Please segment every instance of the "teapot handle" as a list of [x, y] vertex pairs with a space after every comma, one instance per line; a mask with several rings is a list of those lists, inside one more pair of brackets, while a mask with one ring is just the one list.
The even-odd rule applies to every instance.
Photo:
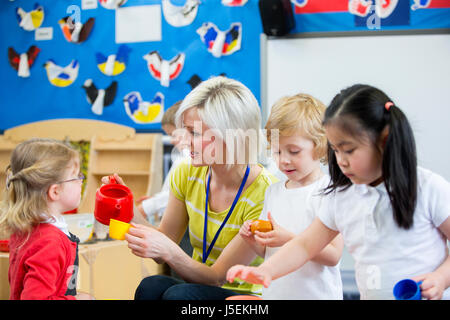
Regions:
[[117, 182], [115, 178], [114, 179], [114, 175], [110, 175], [112, 176], [109, 176], [109, 182], [112, 184], [117, 184]]

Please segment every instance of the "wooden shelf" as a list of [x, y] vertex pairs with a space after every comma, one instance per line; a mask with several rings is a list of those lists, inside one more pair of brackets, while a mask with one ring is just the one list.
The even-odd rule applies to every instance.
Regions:
[[160, 191], [162, 185], [163, 169], [163, 147], [161, 134], [136, 134], [133, 128], [102, 121], [78, 119], [58, 119], [32, 123], [6, 130], [0, 138], [0, 188], [5, 188], [5, 177], [4, 170], [9, 163], [11, 153], [17, 144], [33, 137], [46, 137], [60, 140], [81, 141], [90, 141], [88, 170], [86, 184], [82, 200], [78, 212], [93, 212], [95, 205], [95, 192], [101, 185], [101, 177], [117, 173], [123, 177], [127, 185], [132, 191], [135, 198], [146, 195], [152, 195]]
[[160, 134], [136, 134], [135, 136], [124, 141], [118, 141], [104, 140], [95, 136], [91, 139], [91, 144], [89, 164], [89, 173], [87, 178], [88, 184], [83, 200], [80, 206], [81, 212], [92, 212], [95, 204], [95, 193], [97, 188], [101, 186], [101, 177], [116, 173], [121, 176], [126, 184], [132, 190], [135, 199], [145, 195], [151, 195], [160, 191], [162, 184], [162, 138]]

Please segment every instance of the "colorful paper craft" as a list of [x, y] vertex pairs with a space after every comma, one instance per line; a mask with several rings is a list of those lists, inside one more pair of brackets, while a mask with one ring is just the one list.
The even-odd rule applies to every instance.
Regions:
[[62, 67], [55, 64], [53, 60], [49, 59], [44, 65], [48, 78], [49, 82], [53, 85], [59, 87], [66, 87], [72, 84], [76, 79], [78, 75], [79, 65], [78, 60], [72, 60], [66, 67]]
[[29, 70], [34, 63], [37, 56], [41, 49], [33, 45], [28, 50], [26, 53], [19, 54], [11, 47], [8, 48], [8, 58], [11, 65], [18, 72], [18, 76], [26, 78], [30, 76], [30, 72]]
[[101, 53], [96, 53], [96, 57], [97, 65], [100, 71], [104, 74], [109, 76], [113, 76], [117, 75], [121, 73], [126, 69], [126, 65], [128, 61], [128, 56], [131, 49], [126, 45], [120, 45], [118, 49], [117, 54], [112, 54], [107, 57]]
[[411, 7], [412, 10], [422, 9], [424, 8], [428, 8], [431, 2], [431, 0], [413, 0], [414, 2], [414, 3]]
[[112, 10], [116, 9], [121, 6], [125, 4], [128, 1], [126, 0], [99, 0], [99, 2], [104, 8]]
[[225, 6], [235, 7], [240, 6], [244, 6], [247, 2], [249, 0], [222, 0], [221, 4], [222, 3]]
[[375, 10], [377, 14], [380, 18], [385, 18], [389, 17], [396, 7], [398, 2], [398, 0], [375, 0]]
[[117, 85], [118, 87], [117, 81], [113, 81], [106, 89], [97, 89], [97, 88], [91, 79], [87, 79], [84, 83], [82, 87], [85, 89], [87, 97], [88, 102], [92, 105], [91, 110], [94, 114], [99, 115], [103, 115], [103, 108], [112, 104], [115, 98], [117, 90]]
[[80, 22], [74, 22], [72, 18], [68, 16], [61, 19], [58, 22], [65, 38], [68, 42], [77, 43], [81, 43], [85, 41], [88, 37], [94, 25], [95, 18], [90, 18], [83, 24]]
[[307, 6], [308, 0], [291, 0], [291, 1], [296, 7], [301, 8], [305, 6], [306, 4]]
[[171, 81], [178, 77], [182, 70], [184, 65], [185, 59], [185, 53], [180, 53], [170, 60], [164, 60], [157, 51], [152, 51], [142, 57], [147, 61], [148, 69], [150, 73], [155, 79], [160, 80], [160, 84], [165, 87], [169, 87]]
[[158, 91], [155, 96], [151, 102], [143, 101], [143, 100], [139, 92], [134, 91], [127, 94], [123, 99], [126, 112], [130, 118], [136, 123], [141, 124], [145, 124], [156, 123], [161, 122], [164, 111], [164, 95]]
[[196, 16], [200, 2], [199, 0], [187, 0], [183, 6], [177, 6], [172, 4], [171, 0], [162, 0], [162, 10], [166, 21], [171, 25], [175, 27], [180, 27], [188, 25], [192, 23]]
[[16, 13], [20, 28], [21, 27], [27, 31], [32, 31], [40, 27], [44, 19], [44, 7], [35, 2], [34, 9], [28, 12], [24, 11], [21, 7], [16, 8]]
[[237, 22], [231, 24], [230, 28], [226, 31], [220, 31], [214, 23], [210, 22], [205, 22], [201, 27], [197, 29], [197, 33], [200, 35], [201, 39], [206, 46], [208, 51], [215, 57], [218, 58], [224, 55], [230, 55], [239, 50], [241, 46], [242, 31], [242, 27], [241, 23]]
[[372, 1], [358, 0], [350, 0], [348, 6], [349, 12], [353, 14], [358, 16], [363, 17], [367, 16], [371, 10]]

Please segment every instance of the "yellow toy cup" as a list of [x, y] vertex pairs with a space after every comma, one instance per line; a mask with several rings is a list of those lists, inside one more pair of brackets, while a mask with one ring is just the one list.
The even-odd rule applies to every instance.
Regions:
[[131, 225], [128, 223], [113, 219], [110, 219], [109, 232], [110, 237], [117, 240], [125, 240], [125, 235], [128, 231]]

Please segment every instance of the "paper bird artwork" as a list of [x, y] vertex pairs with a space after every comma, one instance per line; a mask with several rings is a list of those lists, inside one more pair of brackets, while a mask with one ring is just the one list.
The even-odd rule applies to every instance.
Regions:
[[35, 2], [34, 9], [28, 12], [24, 11], [25, 10], [20, 7], [16, 8], [16, 14], [19, 24], [20, 27], [27, 31], [32, 31], [38, 28], [42, 25], [44, 18], [44, 7]]
[[117, 81], [113, 81], [106, 89], [98, 89], [94, 84], [92, 79], [87, 79], [84, 83], [82, 87], [86, 92], [88, 102], [92, 105], [91, 110], [94, 114], [99, 115], [103, 115], [103, 108], [108, 106], [112, 104], [115, 98], [117, 90], [118, 85]]
[[390, 16], [395, 9], [398, 3], [398, 0], [375, 0], [375, 10], [377, 14], [380, 18], [386, 18]]
[[72, 18], [68, 16], [63, 18], [58, 21], [62, 31], [65, 39], [69, 42], [76, 43], [81, 43], [85, 41], [88, 37], [91, 32], [95, 22], [95, 18], [90, 18], [83, 24], [80, 22], [75, 22]]
[[348, 8], [349, 12], [353, 14], [358, 16], [363, 17], [367, 16], [370, 12], [371, 11], [372, 1], [370, 0], [369, 1], [363, 0], [350, 0], [348, 6]]
[[[349, 12], [353, 14], [361, 17], [365, 17], [371, 12], [373, 4], [373, 0], [350, 0], [348, 6]], [[374, 7], [375, 5], [375, 11], [378, 17], [383, 18], [383, 19], [389, 17], [395, 9], [398, 3], [398, 0], [375, 0]]]
[[201, 27], [197, 29], [197, 33], [200, 35], [202, 42], [206, 45], [207, 49], [214, 57], [219, 58], [223, 55], [230, 55], [239, 50], [241, 46], [242, 30], [242, 26], [240, 22], [232, 23], [230, 27], [227, 31], [223, 31], [219, 30], [215, 24], [211, 22], [205, 22]]
[[157, 51], [152, 51], [142, 57], [147, 61], [148, 69], [150, 73], [155, 79], [159, 80], [161, 85], [165, 87], [169, 87], [170, 82], [179, 76], [183, 68], [185, 60], [185, 53], [180, 53], [170, 60], [164, 60]]
[[44, 64], [49, 82], [53, 85], [59, 87], [66, 87], [72, 84], [76, 79], [78, 75], [79, 65], [78, 60], [72, 60], [67, 66], [63, 67], [56, 65], [54, 61], [50, 59]]
[[244, 6], [247, 2], [249, 0], [222, 0], [221, 3], [225, 6], [235, 7], [240, 6]]
[[100, 3], [102, 7], [113, 10], [118, 8], [123, 5], [128, 1], [126, 0], [99, 0], [99, 4]]
[[308, 0], [291, 0], [291, 4], [292, 2], [296, 7], [301, 8], [307, 5], [308, 4]]
[[117, 54], [112, 54], [107, 57], [101, 53], [96, 53], [96, 57], [97, 65], [101, 72], [106, 75], [110, 76], [114, 76], [120, 74], [126, 69], [126, 65], [128, 61], [128, 55], [131, 50], [128, 46], [124, 45], [120, 45], [118, 49]]
[[164, 95], [158, 91], [155, 96], [151, 102], [143, 101], [143, 100], [139, 92], [134, 91], [129, 93], [125, 96], [123, 100], [125, 109], [128, 116], [136, 123], [141, 124], [145, 124], [156, 123], [161, 122], [164, 111]]
[[414, 10], [428, 8], [431, 2], [431, 0], [414, 0], [414, 4], [411, 7], [412, 10]]
[[21, 77], [26, 78], [30, 76], [30, 69], [32, 65], [33, 65], [40, 50], [39, 48], [33, 45], [28, 50], [26, 53], [19, 54], [11, 47], [8, 48], [8, 58], [11, 66], [18, 72], [18, 76]]
[[162, 0], [162, 10], [166, 21], [171, 25], [175, 27], [180, 27], [188, 25], [192, 23], [196, 16], [200, 2], [199, 0], [187, 0], [183, 6], [179, 6], [172, 4], [171, 0]]

